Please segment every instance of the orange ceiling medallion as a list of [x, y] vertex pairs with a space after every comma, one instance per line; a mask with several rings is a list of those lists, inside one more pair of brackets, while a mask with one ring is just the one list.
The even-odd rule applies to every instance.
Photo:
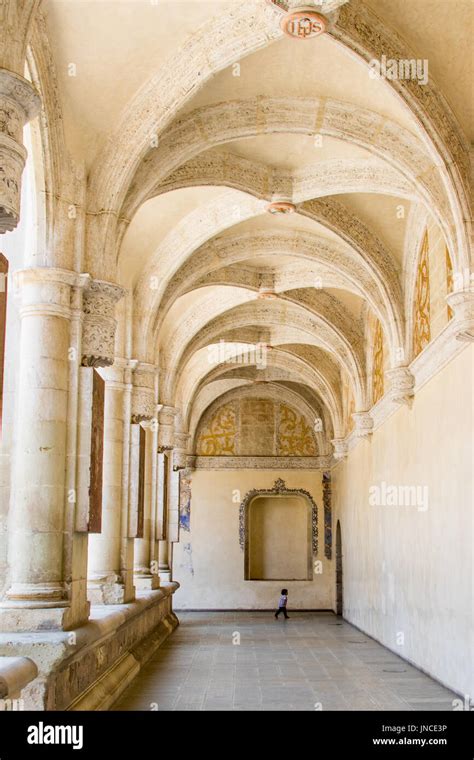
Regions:
[[277, 294], [274, 289], [270, 288], [265, 288], [261, 287], [258, 292], [257, 297], [258, 299], [265, 300], [272, 300], [278, 298]]
[[292, 38], [301, 39], [307, 39], [316, 37], [325, 32], [327, 28], [327, 19], [313, 10], [308, 8], [300, 8], [285, 15], [280, 21], [280, 25], [284, 33]]
[[282, 201], [274, 201], [267, 205], [266, 210], [270, 213], [274, 215], [281, 215], [290, 214], [296, 211], [296, 205], [290, 202]]

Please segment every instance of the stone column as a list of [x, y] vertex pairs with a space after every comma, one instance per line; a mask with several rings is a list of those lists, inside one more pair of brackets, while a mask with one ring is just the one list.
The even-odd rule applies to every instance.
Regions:
[[135, 540], [134, 573], [134, 582], [137, 589], [142, 590], [150, 590], [159, 588], [159, 578], [157, 565], [157, 555], [154, 545], [154, 536], [155, 524], [154, 515], [156, 504], [156, 437], [153, 422], [144, 423], [146, 438], [145, 467], [143, 536]]
[[102, 528], [100, 534], [91, 534], [89, 538], [88, 593], [91, 604], [116, 604], [124, 601], [123, 580], [121, 576], [121, 557], [122, 513], [121, 509], [124, 432], [124, 397], [123, 366], [119, 362], [114, 366], [100, 371], [105, 381], [104, 444], [103, 487], [102, 502]]
[[168, 542], [173, 543], [179, 541], [179, 489], [180, 471], [173, 466], [170, 475], [168, 505], [168, 523], [167, 528]]
[[169, 553], [170, 545], [167, 540], [161, 540], [159, 543], [159, 571], [160, 583], [165, 582], [171, 582], [171, 571], [169, 559]]
[[78, 276], [72, 271], [49, 268], [20, 270], [15, 275], [15, 284], [19, 292], [21, 325], [19, 355], [20, 366], [16, 426], [17, 439], [14, 451], [11, 504], [9, 518], [9, 562], [11, 581], [6, 600], [0, 605], [0, 629], [11, 630], [59, 629], [68, 627], [70, 599], [65, 581], [64, 543], [66, 497], [66, 469], [70, 328], [72, 287], [78, 284]]
[[162, 405], [155, 405], [155, 414], [151, 424], [151, 463], [150, 486], [151, 491], [150, 502], [151, 515], [150, 526], [149, 546], [150, 566], [151, 573], [156, 579], [155, 584], [159, 584], [159, 491], [160, 485], [159, 480], [160, 460], [160, 456], [158, 452], [158, 415]]
[[100, 372], [105, 381], [103, 481], [102, 492], [102, 526], [100, 534], [90, 534], [88, 544], [88, 596], [92, 604], [115, 603], [122, 601], [124, 594], [121, 573], [121, 517], [124, 389], [123, 376], [126, 362], [114, 362], [114, 348], [117, 323], [115, 317], [115, 306], [125, 292], [121, 287], [105, 281], [91, 280], [83, 296], [82, 366], [92, 372], [94, 368], [100, 368]]
[[169, 452], [168, 456], [165, 456], [164, 461], [166, 469], [166, 474], [163, 470], [163, 480], [166, 476], [168, 486], [166, 490], [167, 491], [162, 505], [162, 524], [163, 538], [159, 543], [159, 569], [160, 581], [167, 582], [171, 581], [171, 571], [169, 561], [169, 523], [168, 519], [170, 500], [170, 494], [173, 470], [173, 455], [172, 451], [175, 441], [175, 419], [178, 412], [174, 407], [163, 405], [160, 411], [158, 419], [159, 423], [158, 434], [158, 450], [160, 453]]
[[[168, 538], [170, 542], [179, 542], [180, 500], [180, 472], [186, 468], [187, 460], [187, 449], [190, 436], [187, 432], [175, 432], [175, 447], [173, 451], [173, 471], [171, 475], [169, 494], [168, 517]], [[169, 567], [173, 568], [171, 562]]]
[[[140, 590], [151, 590], [159, 587], [159, 577], [156, 566], [157, 556], [153, 550], [155, 522], [154, 518], [156, 502], [156, 458], [158, 421], [156, 417], [156, 390], [157, 368], [153, 365], [139, 361], [133, 375], [132, 408], [131, 425], [142, 424], [145, 429], [146, 435], [143, 536], [135, 540], [134, 553], [134, 579], [135, 587]], [[132, 483], [132, 479], [138, 478], [138, 471], [136, 467], [130, 474], [130, 481], [131, 491], [138, 491], [138, 483]]]
[[23, 126], [38, 114], [41, 103], [40, 98], [31, 83], [18, 74], [4, 68], [0, 68], [0, 233], [14, 230], [18, 224], [20, 213], [21, 181], [23, 171], [26, 160], [27, 152], [22, 142]]

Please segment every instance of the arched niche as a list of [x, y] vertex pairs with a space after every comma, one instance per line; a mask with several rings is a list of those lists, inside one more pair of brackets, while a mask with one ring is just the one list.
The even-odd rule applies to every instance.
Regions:
[[[253, 489], [246, 494], [240, 506], [239, 515], [239, 534], [240, 546], [244, 553], [244, 580], [291, 581], [305, 581], [313, 579], [313, 561], [318, 549], [318, 535], [317, 506], [309, 492], [303, 489], [288, 488], [282, 479], [277, 479], [271, 489]], [[287, 530], [290, 523], [292, 530]]]

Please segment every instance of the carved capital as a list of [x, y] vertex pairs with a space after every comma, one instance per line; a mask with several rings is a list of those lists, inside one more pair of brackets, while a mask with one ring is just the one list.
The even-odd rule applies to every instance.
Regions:
[[19, 75], [5, 69], [0, 69], [0, 233], [14, 230], [18, 224], [20, 212], [21, 179], [26, 159], [27, 152], [22, 143], [22, 133], [24, 125], [39, 113], [41, 102], [40, 97], [30, 82]]
[[399, 404], [410, 404], [413, 398], [415, 378], [407, 367], [396, 367], [385, 371], [385, 375], [388, 381], [389, 390], [388, 391], [389, 396], [392, 401]]
[[354, 432], [357, 437], [367, 437], [371, 435], [373, 431], [373, 426], [374, 424], [373, 419], [368, 412], [364, 411], [365, 412], [355, 412], [352, 414], [355, 424]]
[[156, 410], [155, 395], [155, 381], [157, 369], [155, 365], [139, 362], [138, 363], [133, 375], [133, 387], [131, 405], [131, 422], [136, 423], [148, 421], [154, 418]]
[[452, 321], [452, 329], [457, 340], [468, 342], [474, 341], [474, 289], [459, 290], [448, 294], [446, 299], [454, 314]]
[[185, 469], [187, 464], [187, 449], [190, 436], [188, 433], [181, 433], [175, 433], [175, 448], [173, 452], [173, 468], [175, 471]]
[[173, 449], [175, 445], [175, 418], [179, 410], [171, 406], [164, 405], [159, 412], [158, 421], [159, 425], [158, 432], [158, 450], [161, 454], [164, 451]]
[[336, 438], [331, 441], [334, 451], [334, 457], [336, 460], [340, 460], [346, 457], [348, 452], [348, 444], [344, 438]]
[[103, 367], [112, 365], [114, 361], [115, 332], [117, 323], [114, 315], [116, 303], [123, 297], [125, 290], [116, 284], [92, 279], [83, 293], [83, 311], [84, 315], [82, 339], [82, 365], [92, 367]]

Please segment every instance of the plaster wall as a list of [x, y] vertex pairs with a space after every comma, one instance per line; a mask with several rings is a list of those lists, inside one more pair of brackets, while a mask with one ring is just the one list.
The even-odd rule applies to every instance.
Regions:
[[[459, 693], [474, 695], [473, 638], [473, 407], [472, 400], [474, 347], [468, 347], [416, 393], [412, 408], [402, 407], [374, 433], [371, 440], [363, 441], [332, 472], [333, 524], [334, 535], [338, 518], [341, 522], [343, 562], [343, 613], [345, 618], [376, 639]], [[399, 486], [417, 486], [417, 499], [398, 499], [399, 505], [389, 505], [389, 493], [401, 495]], [[379, 504], [369, 503], [378, 495], [373, 486], [380, 487]], [[386, 485], [384, 497], [381, 487], [384, 481]], [[393, 485], [398, 491], [387, 491]]]
[[[333, 563], [324, 558], [322, 487], [322, 472], [306, 470], [297, 471], [253, 470], [247, 469], [238, 471], [198, 470], [191, 474], [191, 509], [190, 532], [181, 530], [180, 543], [174, 544], [173, 574], [180, 587], [174, 597], [174, 609], [274, 609], [277, 605], [281, 588], [283, 584], [289, 589], [289, 609], [332, 609], [334, 593]], [[282, 478], [289, 488], [302, 488], [311, 494], [318, 507], [318, 528], [319, 532], [318, 551], [313, 560], [320, 560], [322, 572], [315, 572], [312, 581], [244, 581], [244, 554], [239, 545], [239, 504], [249, 490], [272, 488], [276, 478]], [[277, 545], [275, 551], [281, 551]]]

